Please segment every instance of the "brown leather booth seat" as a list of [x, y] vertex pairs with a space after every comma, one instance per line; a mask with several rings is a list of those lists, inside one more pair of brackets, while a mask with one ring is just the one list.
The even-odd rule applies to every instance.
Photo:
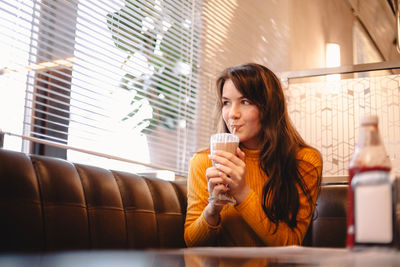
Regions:
[[[76, 164], [55, 158], [31, 155], [0, 149], [0, 251], [46, 251], [80, 249], [134, 249], [157, 248], [174, 248], [185, 247], [183, 233], [186, 210], [186, 184], [142, 177], [131, 173], [116, 171], [80, 164]], [[310, 246], [344, 246], [347, 190], [346, 186], [327, 185], [322, 187], [317, 206], [318, 218], [314, 220], [304, 244]]]
[[80, 164], [73, 164], [67, 161], [48, 157], [29, 155], [0, 149], [0, 250], [28, 250], [39, 251], [73, 249], [86, 249], [163, 248], [184, 247], [183, 231], [186, 209], [186, 185], [178, 183], [147, 178], [124, 172], [113, 171]]
[[304, 246], [325, 247], [345, 247], [347, 222], [347, 208], [348, 188], [347, 184], [326, 184], [321, 186], [321, 190], [317, 201], [317, 205], [314, 214], [314, 219], [311, 224], [309, 230], [303, 243]]

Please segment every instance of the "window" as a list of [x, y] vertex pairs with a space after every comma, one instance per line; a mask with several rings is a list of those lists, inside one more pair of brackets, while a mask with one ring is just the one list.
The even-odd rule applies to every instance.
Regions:
[[[190, 138], [196, 131], [195, 127], [199, 61], [198, 59], [201, 0], [179, 0], [69, 1], [34, 0], [36, 1], [1, 1], [1, 46], [8, 57], [2, 57], [3, 74], [1, 78], [2, 87], [13, 93], [12, 97], [2, 98], [4, 103], [10, 103], [19, 111], [14, 113], [18, 119], [0, 121], [2, 130], [40, 139], [21, 149], [27, 152], [55, 156], [78, 162], [139, 172], [144, 171], [150, 166], [173, 171], [178, 174], [186, 173], [188, 161], [196, 147], [196, 139]], [[67, 147], [91, 151], [101, 155], [105, 154], [145, 164], [137, 165], [117, 160], [112, 161], [93, 155], [80, 153]], [[10, 144], [11, 139], [6, 138], [4, 147], [16, 149], [23, 144]], [[1, 111], [7, 113], [12, 107], [2, 105]], [[48, 145], [56, 142], [59, 146]], [[12, 83], [14, 88], [6, 85]]]
[[[25, 67], [29, 65], [29, 56], [31, 33], [32, 25], [33, 3], [27, 2], [24, 6], [18, 3], [10, 4], [10, 1], [0, 1], [0, 23], [1, 27], [0, 36], [0, 86], [1, 90], [0, 105], [0, 129], [16, 133], [22, 133], [24, 126], [23, 122], [25, 109], [25, 98], [27, 87], [27, 71]], [[4, 142], [4, 147], [13, 150], [20, 150], [23, 144], [21, 138], [11, 137], [7, 137]]]

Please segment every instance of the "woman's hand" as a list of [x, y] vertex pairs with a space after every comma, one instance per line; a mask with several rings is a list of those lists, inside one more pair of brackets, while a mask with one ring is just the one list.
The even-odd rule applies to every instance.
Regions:
[[218, 177], [220, 180], [218, 180], [221, 184], [221, 180], [229, 189], [229, 192], [236, 200], [238, 204], [242, 202], [248, 195], [251, 191], [245, 180], [246, 173], [245, 156], [244, 152], [237, 148], [236, 155], [234, 155], [228, 152], [218, 150], [213, 154], [208, 157], [216, 163], [215, 165], [216, 173], [212, 170], [212, 177], [214, 178]]

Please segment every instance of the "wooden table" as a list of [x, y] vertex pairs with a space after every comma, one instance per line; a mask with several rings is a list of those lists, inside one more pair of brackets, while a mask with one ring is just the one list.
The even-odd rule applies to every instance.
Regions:
[[200, 266], [204, 267], [239, 266], [317, 266], [400, 266], [400, 251], [383, 249], [367, 249], [360, 251], [352, 251], [345, 249], [321, 248], [314, 248], [294, 246], [287, 247], [236, 248], [219, 248], [211, 247], [164, 250], [103, 250], [58, 252], [38, 254], [22, 253], [11, 254], [7, 253], [0, 254], [0, 266], [12, 266], [18, 267], [23, 266], [58, 267], [71, 266], [75, 267], [92, 266], [100, 267], [105, 266], [121, 267], [126, 266], [134, 267], [137, 266], [159, 266], [163, 267], [170, 266]]

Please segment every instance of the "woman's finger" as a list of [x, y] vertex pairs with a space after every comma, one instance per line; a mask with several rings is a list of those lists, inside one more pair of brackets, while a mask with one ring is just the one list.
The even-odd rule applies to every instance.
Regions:
[[226, 182], [226, 180], [221, 177], [216, 177], [218, 178], [211, 178], [208, 182], [210, 185], [215, 186], [221, 184], [225, 184]]
[[220, 172], [219, 173], [219, 179], [221, 179], [222, 183], [226, 184], [230, 184], [232, 183], [232, 179], [225, 173], [222, 171]]
[[238, 147], [236, 151], [236, 153], [240, 160], [242, 160], [244, 163], [245, 159], [245, 153]]
[[220, 171], [216, 168], [214, 167], [210, 167], [206, 169], [206, 174], [207, 180], [208, 180], [215, 177], [219, 177], [219, 175]]
[[225, 192], [229, 191], [229, 187], [228, 189], [225, 184], [221, 183], [219, 184], [217, 184], [213, 189], [213, 195], [217, 195], [223, 193], [227, 193]]
[[208, 191], [210, 196], [214, 195], [214, 196], [220, 192], [225, 193], [230, 190], [230, 189], [225, 186], [225, 182], [224, 179], [220, 178], [213, 178], [209, 180], [208, 185]]
[[245, 168], [236, 167], [232, 169], [226, 166], [216, 164], [216, 168], [220, 170], [221, 170], [221, 172], [220, 176], [224, 181], [225, 184], [229, 185], [229, 186], [231, 193], [233, 193], [239, 189], [244, 185], [245, 181]]
[[231, 161], [231, 160], [224, 157], [223, 156], [213, 155], [213, 157], [212, 157], [215, 163], [214, 167], [215, 166], [218, 170], [218, 165], [222, 165], [227, 166], [232, 168], [232, 167], [236, 166], [234, 162]]
[[212, 160], [217, 163], [219, 163], [228, 166], [243, 166], [245, 165], [244, 160], [244, 153], [239, 155], [243, 158], [241, 158], [238, 156], [228, 152], [218, 150], [220, 151], [217, 151], [212, 155], [209, 156], [211, 160]]
[[235, 181], [239, 180], [244, 179], [245, 169], [245, 165], [243, 166], [239, 166], [233, 165], [235, 166], [229, 166], [221, 164], [219, 164], [219, 163], [215, 165], [216, 169], [217, 169], [220, 171], [219, 176], [223, 177], [221, 173], [222, 173], [223, 173], [227, 176], [225, 177], [231, 180], [231, 181]]
[[226, 194], [229, 190], [225, 185], [220, 183], [211, 188], [209, 188], [209, 195], [211, 198], [215, 198], [222, 194]]
[[233, 173], [232, 167], [231, 167], [221, 164], [219, 164], [219, 163], [214, 166], [220, 171], [219, 174], [220, 177], [223, 177], [223, 174], [225, 174], [225, 177], [232, 177]]

